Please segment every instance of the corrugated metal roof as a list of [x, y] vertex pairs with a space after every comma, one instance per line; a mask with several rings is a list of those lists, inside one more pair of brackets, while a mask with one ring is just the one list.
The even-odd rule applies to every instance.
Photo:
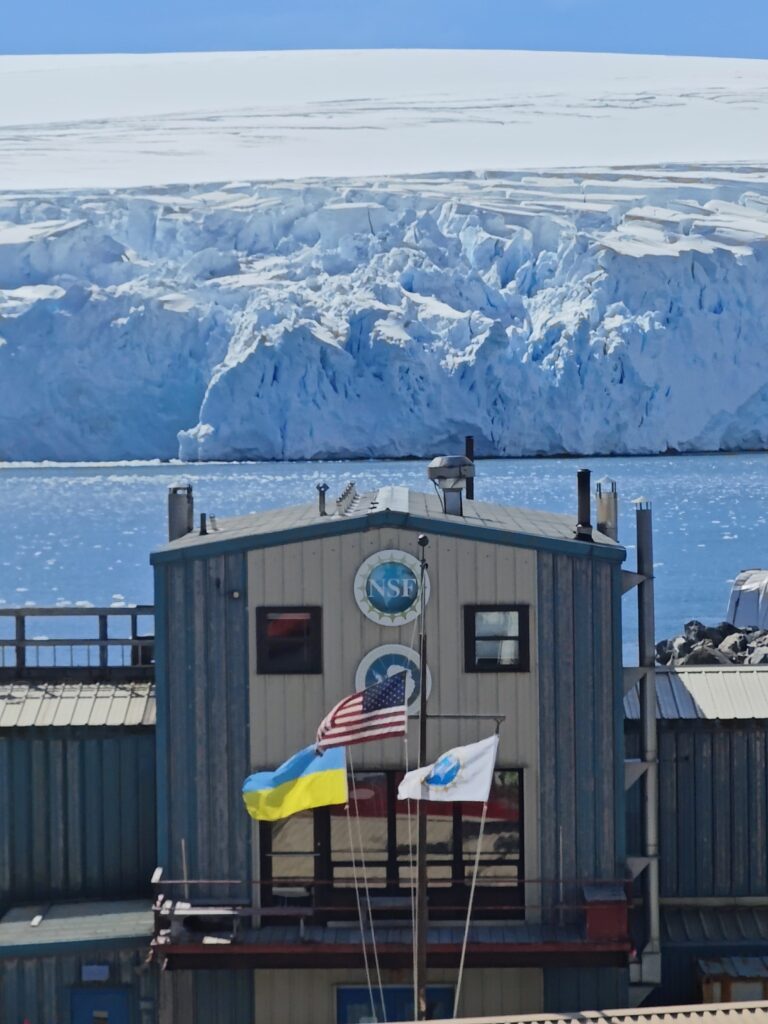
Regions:
[[[739, 720], [768, 719], [768, 668], [753, 666], [728, 666], [715, 665], [656, 670], [657, 718], [667, 720]], [[640, 719], [639, 690], [637, 684], [624, 698], [625, 716], [629, 719]]]
[[703, 976], [716, 978], [724, 976], [732, 978], [751, 979], [768, 978], [768, 957], [753, 957], [728, 957], [701, 959], [697, 961], [698, 970]]
[[710, 1004], [699, 1004], [683, 1006], [595, 1011], [584, 1011], [573, 1013], [520, 1014], [508, 1016], [457, 1018], [434, 1022], [434, 1024], [588, 1024], [592, 1022], [596, 1024], [764, 1024], [768, 1019], [768, 1002], [757, 1001], [753, 1002]]
[[662, 907], [662, 942], [667, 945], [746, 944], [768, 942], [768, 908], [750, 907], [671, 907]]
[[[306, 530], [313, 527], [330, 532], [341, 522], [352, 523], [374, 514], [386, 511], [446, 525], [455, 533], [485, 530], [583, 544], [575, 541], [576, 517], [477, 501], [464, 500], [463, 516], [446, 515], [437, 494], [414, 491], [405, 487], [387, 486], [371, 492], [357, 495], [344, 512], [334, 512], [334, 502], [328, 502], [329, 515], [319, 516], [317, 502], [287, 508], [268, 510], [241, 517], [216, 519], [216, 526], [205, 535], [193, 532], [159, 549], [159, 553], [179, 552], [189, 548], [206, 547], [228, 541], [264, 538], [267, 534]], [[593, 536], [598, 547], [623, 552], [622, 547], [595, 529]]]
[[146, 682], [108, 683], [17, 683], [0, 684], [0, 729], [93, 726], [123, 727], [128, 726], [154, 726], [156, 718], [154, 691], [154, 684]]
[[[71, 948], [78, 945], [106, 944], [124, 945], [131, 940], [149, 943], [153, 928], [153, 916], [150, 902], [146, 900], [98, 902], [28, 906], [10, 909], [0, 921], [0, 956], [48, 955], [56, 948]], [[31, 924], [39, 914], [42, 919], [37, 925]]]

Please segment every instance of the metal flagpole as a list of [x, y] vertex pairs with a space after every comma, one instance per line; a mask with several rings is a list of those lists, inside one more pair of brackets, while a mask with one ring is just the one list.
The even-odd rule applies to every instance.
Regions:
[[488, 804], [487, 801], [483, 804], [476, 850], [465, 924], [457, 983], [454, 1002], [453, 1016], [457, 1018], [462, 983], [471, 916], [479, 866], [480, 855]]
[[[417, 997], [415, 1016], [417, 1020], [426, 1020], [426, 976], [428, 913], [427, 890], [427, 803], [423, 800], [418, 800], [417, 861], [417, 898], [415, 939], [416, 953], [416, 974], [414, 987]], [[420, 664], [419, 668], [420, 678], [419, 727], [418, 767], [424, 767], [427, 763], [427, 640], [425, 613], [426, 601], [425, 575], [427, 570], [426, 549], [430, 539], [421, 533], [417, 539], [420, 550]]]

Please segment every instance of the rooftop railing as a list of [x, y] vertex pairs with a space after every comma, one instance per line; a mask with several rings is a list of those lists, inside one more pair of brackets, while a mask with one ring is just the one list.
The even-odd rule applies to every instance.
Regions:
[[0, 679], [29, 680], [44, 678], [114, 679], [119, 678], [150, 679], [154, 671], [154, 607], [150, 605], [115, 607], [76, 607], [72, 606], [0, 608]]

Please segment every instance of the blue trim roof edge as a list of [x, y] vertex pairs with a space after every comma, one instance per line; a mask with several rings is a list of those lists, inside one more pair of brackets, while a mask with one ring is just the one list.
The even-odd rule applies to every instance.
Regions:
[[577, 557], [600, 558], [619, 563], [624, 561], [626, 554], [624, 547], [576, 540], [564, 540], [488, 527], [472, 525], [458, 517], [453, 521], [426, 518], [387, 509], [360, 516], [336, 519], [267, 533], [217, 539], [208, 539], [198, 544], [187, 544], [177, 547], [166, 546], [152, 553], [149, 560], [153, 565], [247, 551], [316, 539], [350, 534], [385, 527], [398, 527], [426, 533], [451, 536], [488, 543], [548, 551]]
[[134, 934], [97, 939], [92, 938], [59, 940], [48, 942], [43, 941], [33, 944], [28, 943], [3, 945], [0, 951], [0, 961], [11, 958], [38, 959], [56, 953], [80, 951], [132, 948], [142, 949], [148, 948], [151, 937], [151, 930]]

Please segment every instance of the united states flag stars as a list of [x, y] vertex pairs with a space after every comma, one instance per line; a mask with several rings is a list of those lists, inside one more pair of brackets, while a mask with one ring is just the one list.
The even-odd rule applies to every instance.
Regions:
[[407, 672], [402, 671], [368, 687], [364, 691], [347, 696], [336, 705], [321, 722], [317, 732], [316, 749], [320, 751], [331, 747], [346, 746], [384, 738], [403, 736], [407, 730], [406, 684]]

